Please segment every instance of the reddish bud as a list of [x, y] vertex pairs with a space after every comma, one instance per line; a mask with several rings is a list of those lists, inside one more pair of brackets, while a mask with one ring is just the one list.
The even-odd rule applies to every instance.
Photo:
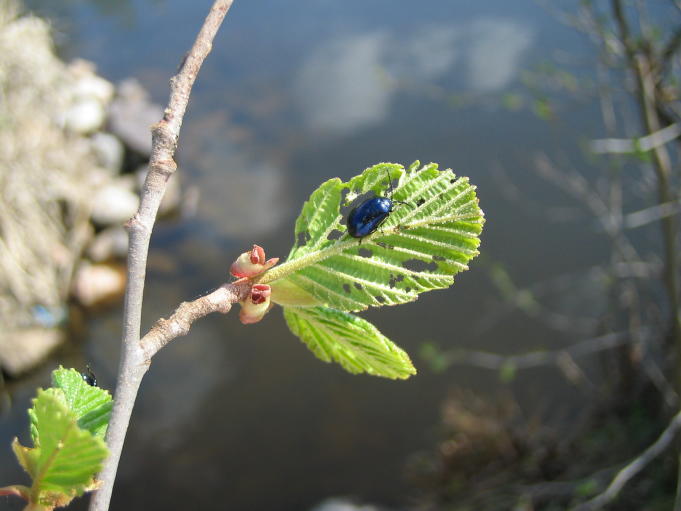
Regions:
[[253, 277], [267, 270], [278, 263], [279, 258], [272, 258], [268, 260], [265, 259], [265, 253], [263, 248], [257, 245], [253, 245], [252, 251], [242, 253], [231, 266], [230, 272], [233, 276], [241, 278], [246, 277]]
[[255, 304], [261, 304], [266, 301], [269, 301], [269, 297], [271, 296], [271, 289], [269, 285], [263, 284], [254, 284], [251, 289], [251, 301]]
[[244, 324], [252, 324], [260, 321], [268, 311], [271, 305], [270, 299], [271, 293], [271, 289], [269, 285], [263, 284], [256, 284], [252, 286], [250, 294], [248, 298], [241, 302], [241, 310], [239, 316], [240, 321]]

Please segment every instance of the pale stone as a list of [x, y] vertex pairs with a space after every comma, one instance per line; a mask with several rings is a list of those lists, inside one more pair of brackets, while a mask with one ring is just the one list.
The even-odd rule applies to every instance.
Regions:
[[124, 153], [124, 147], [121, 141], [116, 137], [110, 133], [98, 132], [91, 137], [92, 147], [100, 165], [106, 169], [116, 173], [120, 172], [123, 163]]
[[63, 341], [63, 333], [60, 329], [54, 328], [31, 327], [23, 329], [5, 332], [0, 338], [0, 365], [10, 376], [17, 376], [36, 366], [49, 355], [52, 350]]
[[122, 259], [127, 255], [128, 245], [128, 234], [124, 228], [119, 226], [115, 226], [106, 229], [97, 234], [90, 246], [88, 248], [87, 253], [90, 259], [96, 262], [100, 262], [112, 259]]
[[77, 271], [74, 277], [73, 284], [73, 294], [81, 304], [87, 307], [95, 306], [111, 300], [118, 297], [123, 293], [125, 286], [125, 272], [120, 268], [104, 264], [83, 264]]
[[99, 101], [102, 105], [106, 105], [112, 100], [115, 90], [114, 85], [103, 78], [93, 74], [88, 74], [83, 76], [79, 77], [75, 85], [73, 92], [76, 97], [89, 98], [93, 98]]
[[96, 99], [92, 98], [83, 98], [76, 101], [64, 114], [64, 125], [69, 131], [80, 134], [88, 134], [96, 131], [102, 127], [105, 120], [105, 110], [101, 103]]
[[160, 121], [163, 115], [163, 110], [159, 105], [152, 103], [146, 91], [138, 81], [133, 79], [129, 79], [119, 84], [117, 94], [109, 107], [109, 126], [112, 132], [119, 137], [127, 146], [140, 153], [147, 156], [151, 154], [151, 126]]
[[98, 190], [93, 198], [93, 205], [91, 214], [91, 218], [94, 223], [100, 225], [120, 225], [127, 221], [137, 212], [139, 205], [139, 197], [133, 192], [129, 188], [126, 183], [122, 183], [118, 181], [105, 186]]

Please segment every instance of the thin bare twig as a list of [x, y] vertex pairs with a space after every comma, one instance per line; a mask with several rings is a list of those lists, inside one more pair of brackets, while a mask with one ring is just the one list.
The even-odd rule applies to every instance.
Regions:
[[187, 334], [192, 324], [197, 320], [213, 312], [219, 312], [225, 314], [230, 311], [232, 304], [242, 300], [251, 288], [251, 283], [239, 281], [237, 282], [224, 284], [214, 291], [195, 300], [181, 303], [169, 319], [160, 318], [140, 342], [145, 354], [145, 358], [149, 360], [162, 348], [172, 340], [176, 338]]
[[628, 139], [612, 138], [591, 140], [590, 147], [593, 152], [597, 154], [609, 153], [612, 154], [619, 154], [632, 153], [636, 151], [641, 151], [646, 152], [662, 146], [678, 138], [681, 133], [681, 125], [676, 122], [658, 131], [639, 138]]
[[[164, 193], [166, 182], [176, 170], [174, 155], [178, 142], [180, 129], [192, 87], [203, 62], [212, 48], [212, 41], [234, 0], [215, 0], [191, 49], [184, 59], [178, 73], [171, 80], [171, 94], [162, 120], [152, 127], [152, 151], [148, 173], [143, 188], [138, 213], [128, 222], [129, 238], [127, 284], [124, 303], [122, 353], [118, 373], [114, 404], [106, 438], [110, 453], [99, 476], [101, 486], [91, 499], [89, 511], [104, 511], [108, 509], [117, 469], [131, 414], [141, 381], [151, 362], [140, 341], [141, 311], [149, 243], [158, 208]], [[224, 298], [238, 300], [238, 289]], [[227, 304], [221, 308], [229, 310]]]
[[465, 364], [487, 369], [497, 370], [507, 367], [512, 367], [516, 369], [524, 369], [549, 365], [559, 365], [565, 356], [576, 357], [584, 356], [623, 345], [629, 342], [628, 332], [610, 333], [602, 336], [584, 340], [563, 349], [548, 351], [539, 351], [516, 355], [504, 355], [481, 351], [455, 349], [442, 354], [448, 364]]
[[614, 500], [625, 485], [668, 447], [681, 427], [681, 410], [672, 419], [666, 428], [654, 443], [652, 444], [617, 473], [605, 491], [588, 501], [576, 507], [574, 511], [595, 511]]

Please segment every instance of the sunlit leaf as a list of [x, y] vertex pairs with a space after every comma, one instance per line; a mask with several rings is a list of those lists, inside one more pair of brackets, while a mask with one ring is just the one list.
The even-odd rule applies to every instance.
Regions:
[[98, 437], [104, 438], [113, 404], [111, 394], [107, 391], [99, 387], [90, 385], [84, 381], [81, 374], [74, 369], [67, 369], [61, 367], [53, 372], [52, 379], [54, 387], [62, 389], [68, 406], [78, 421], [79, 427], [87, 430]]
[[[280, 303], [288, 305], [322, 305], [345, 311], [361, 311], [370, 306], [393, 305], [415, 300], [421, 292], [449, 287], [456, 273], [468, 268], [467, 263], [478, 254], [479, 236], [485, 220], [473, 187], [465, 177], [457, 179], [451, 170], [439, 171], [436, 164], [428, 164], [419, 169], [416, 161], [408, 170], [397, 164], [384, 163], [373, 166], [346, 183], [337, 178], [324, 182], [304, 205], [295, 227], [295, 243], [286, 262], [267, 272], [259, 282], [271, 284], [275, 303], [279, 296], [286, 297]], [[344, 220], [348, 209], [372, 195], [389, 196], [389, 180], [397, 180], [391, 197], [395, 202], [395, 208], [378, 230], [359, 241], [349, 236]], [[292, 289], [297, 289], [307, 299], [304, 304], [290, 299]], [[289, 292], [279, 292], [284, 286]]]
[[405, 379], [416, 372], [407, 354], [383, 335], [375, 326], [363, 319], [352, 314], [324, 307], [285, 307], [284, 314], [288, 325], [292, 332], [300, 338], [318, 358], [326, 362], [334, 361], [339, 363], [343, 368], [352, 373], [365, 373], [395, 379]]
[[[52, 388], [45, 390], [39, 389], [30, 412], [34, 444], [33, 448], [24, 447], [15, 439], [12, 446], [19, 462], [33, 480], [30, 490], [31, 503], [42, 505], [46, 510], [67, 504], [72, 498], [94, 487], [94, 475], [99, 471], [108, 452], [103, 440], [95, 436], [90, 430], [80, 428], [76, 414], [70, 409], [66, 395], [61, 388]], [[81, 418], [86, 416], [91, 412], [86, 412]]]

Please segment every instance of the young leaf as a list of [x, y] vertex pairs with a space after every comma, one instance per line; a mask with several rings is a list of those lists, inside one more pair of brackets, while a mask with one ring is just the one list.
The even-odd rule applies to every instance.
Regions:
[[[484, 221], [473, 186], [469, 184], [467, 178], [456, 178], [451, 170], [438, 171], [436, 163], [419, 168], [416, 161], [406, 172], [401, 165], [384, 163], [373, 166], [346, 183], [335, 177], [321, 185], [304, 205], [295, 227], [295, 243], [287, 262], [265, 273], [259, 282], [271, 284], [274, 302], [283, 295], [282, 305], [309, 305], [313, 302], [344, 311], [361, 311], [370, 306], [393, 305], [415, 300], [421, 292], [449, 287], [456, 273], [468, 268], [467, 262], [478, 254], [479, 237]], [[359, 240], [348, 236], [341, 208], [366, 199], [370, 192], [378, 196], [389, 196], [389, 180], [398, 180], [391, 197], [395, 201], [394, 209], [377, 231]], [[292, 303], [291, 293], [279, 292], [279, 287], [298, 290], [307, 303]]]
[[109, 392], [99, 387], [90, 385], [84, 381], [82, 375], [74, 369], [66, 369], [60, 366], [57, 370], [53, 371], [52, 376], [53, 386], [63, 391], [68, 407], [77, 419], [79, 427], [87, 430], [96, 436], [103, 439], [106, 432], [113, 403]]
[[27, 448], [20, 445], [15, 438], [13, 448], [20, 462], [33, 480], [31, 491], [31, 500], [50, 509], [57, 505], [63, 505], [94, 485], [93, 475], [101, 469], [101, 465], [108, 452], [103, 440], [94, 436], [90, 431], [81, 429], [78, 425], [76, 416], [70, 411], [64, 392], [58, 388], [40, 389], [33, 403], [31, 418], [35, 431], [34, 448]]
[[416, 372], [407, 354], [383, 335], [372, 324], [357, 316], [325, 307], [284, 307], [284, 316], [291, 331], [301, 339], [317, 357], [326, 362], [335, 361], [341, 364], [343, 368], [352, 373], [364, 373], [395, 379], [405, 379]]

